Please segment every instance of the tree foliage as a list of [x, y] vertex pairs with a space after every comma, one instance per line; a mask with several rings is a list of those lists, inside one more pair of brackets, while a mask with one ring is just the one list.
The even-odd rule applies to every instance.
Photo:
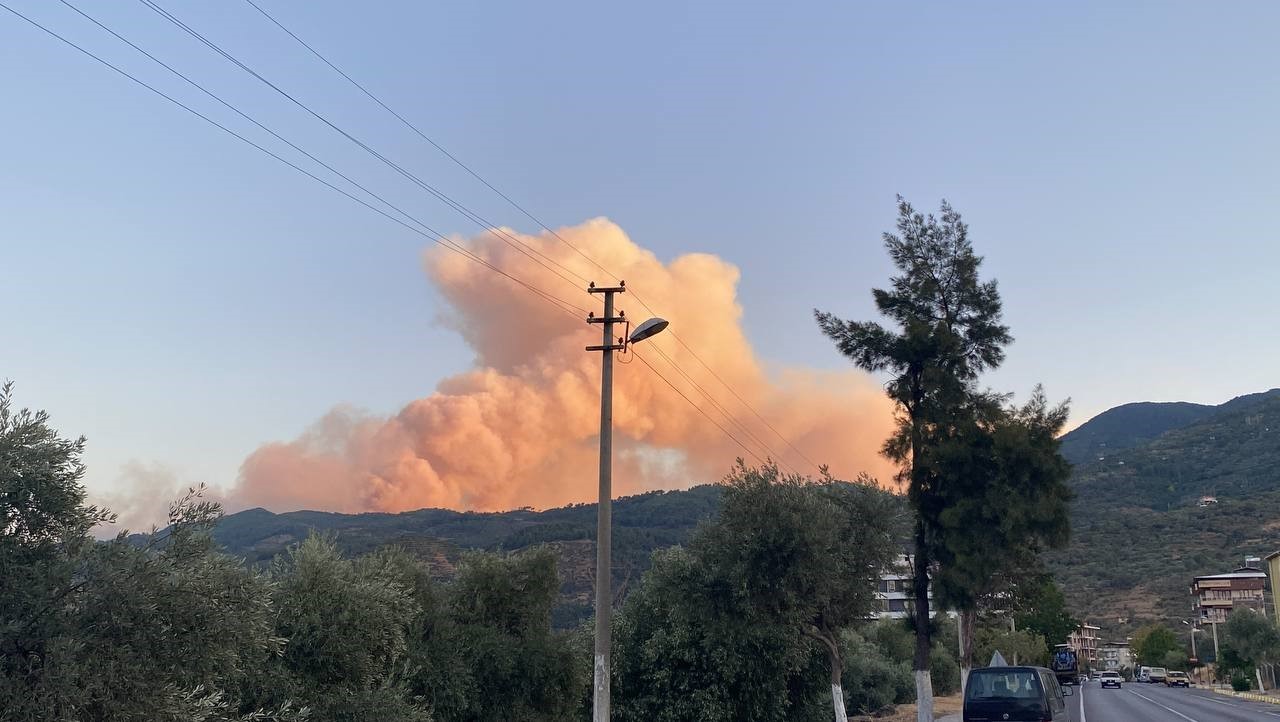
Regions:
[[751, 469], [742, 464], [725, 480], [721, 516], [697, 531], [686, 548], [659, 553], [639, 590], [628, 598], [617, 623], [614, 694], [620, 719], [696, 720], [772, 720], [820, 718], [830, 713], [829, 681], [843, 673], [843, 632], [871, 613], [878, 571], [892, 560], [898, 526], [893, 499], [869, 485], [827, 481], [820, 485], [780, 472], [774, 465]]
[[1006, 606], [1022, 577], [1039, 569], [1038, 556], [1043, 549], [1064, 547], [1068, 539], [1069, 465], [1059, 452], [1058, 436], [1067, 419], [1067, 404], [1052, 406], [1039, 386], [1022, 407], [1000, 408], [992, 398], [976, 400], [973, 418], [956, 422], [953, 435], [939, 442], [935, 454], [936, 470], [947, 481], [934, 492], [942, 504], [931, 552], [938, 565], [934, 579], [937, 600], [956, 609], [972, 610], [984, 605]]
[[1162, 666], [1165, 655], [1169, 652], [1181, 649], [1181, 645], [1174, 631], [1163, 625], [1157, 624], [1151, 624], [1140, 629], [1133, 635], [1131, 643], [1139, 664], [1149, 666]]
[[1015, 618], [1018, 627], [1040, 635], [1048, 645], [1064, 644], [1072, 632], [1078, 628], [1080, 622], [1072, 616], [1067, 608], [1065, 597], [1061, 589], [1051, 575], [1042, 572], [1029, 578], [1025, 583], [1016, 587], [1018, 593], [1014, 595], [1019, 612]]
[[1233, 611], [1223, 626], [1218, 674], [1232, 677], [1249, 677], [1259, 665], [1280, 659], [1280, 632], [1272, 621], [1252, 610], [1246, 608]]
[[998, 650], [1006, 660], [1013, 664], [1025, 664], [1044, 665], [1048, 660], [1050, 650], [1045, 638], [1036, 631], [1029, 629], [1010, 630], [1007, 626], [998, 624], [993, 626], [982, 626], [975, 632], [975, 652], [979, 665], [985, 665]]
[[[815, 309], [817, 324], [843, 354], [864, 370], [891, 374], [885, 389], [899, 411], [898, 428], [884, 446], [884, 454], [899, 464], [915, 515], [913, 569], [913, 599], [918, 618], [913, 666], [921, 676], [917, 683], [923, 691], [930, 662], [929, 581], [937, 550], [947, 548], [947, 522], [942, 518], [951, 498], [946, 489], [958, 482], [941, 451], [974, 425], [975, 408], [988, 402], [975, 388], [980, 373], [997, 366], [1004, 360], [1004, 347], [1012, 341], [1007, 327], [1001, 323], [1001, 301], [995, 281], [980, 281], [979, 270], [982, 260], [974, 251], [960, 215], [944, 201], [940, 217], [918, 213], [899, 196], [897, 234], [884, 233], [884, 244], [896, 269], [888, 290], [872, 290], [877, 310], [893, 324], [892, 329], [875, 322], [847, 321]], [[918, 713], [922, 720], [931, 715], [931, 700], [923, 700]]]
[[387, 548], [353, 558], [342, 555], [333, 539], [316, 535], [287, 550], [263, 571], [221, 552], [211, 533], [222, 511], [195, 490], [171, 506], [169, 525], [140, 542], [121, 536], [96, 543], [88, 532], [111, 515], [84, 503], [82, 440], [64, 440], [49, 425], [46, 413], [12, 409], [10, 385], [0, 391], [0, 612], [0, 715], [16, 722], [40, 720], [218, 722], [317, 720], [424, 722], [431, 720], [560, 720], [573, 717], [590, 674], [574, 656], [571, 636], [551, 632], [550, 615], [558, 587], [554, 555], [542, 548], [513, 555], [478, 553], [464, 559], [452, 584], [435, 583], [420, 564], [403, 552]]
[[438, 720], [473, 720], [481, 722], [515, 719], [550, 722], [572, 717], [590, 680], [589, 656], [575, 655], [574, 636], [551, 630], [551, 614], [559, 586], [554, 553], [542, 546], [516, 554], [472, 553], [463, 558], [454, 581], [429, 597], [428, 605], [437, 609], [416, 632], [414, 689], [431, 702]]

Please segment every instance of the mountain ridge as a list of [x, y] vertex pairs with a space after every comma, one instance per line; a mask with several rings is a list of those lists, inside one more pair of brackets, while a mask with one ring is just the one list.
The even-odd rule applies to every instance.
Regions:
[[[1174, 624], [1189, 615], [1190, 598], [1185, 591], [1194, 575], [1227, 572], [1249, 555], [1262, 555], [1280, 547], [1280, 388], [1208, 405], [1177, 402], [1139, 402], [1108, 409], [1063, 437], [1063, 447], [1078, 459], [1070, 482], [1077, 495], [1071, 506], [1072, 537], [1067, 548], [1047, 557], [1075, 615], [1104, 624], [1104, 634], [1121, 635], [1140, 622], [1162, 620]], [[306, 510], [277, 514], [257, 507], [226, 516], [213, 531], [218, 542], [251, 564], [262, 564], [312, 533], [330, 534], [347, 554], [361, 554], [389, 544], [405, 548], [439, 576], [448, 577], [457, 561], [470, 549], [513, 551], [548, 543], [561, 559], [561, 601], [555, 612], [556, 626], [571, 627], [590, 615], [594, 569], [595, 503], [587, 503], [539, 511], [469, 512], [440, 509], [352, 514]], [[623, 591], [647, 570], [652, 551], [684, 542], [700, 522], [718, 512], [719, 486], [703, 485], [684, 490], [653, 492], [614, 500], [614, 584]], [[1199, 496], [1218, 497], [1213, 507], [1198, 507]]]

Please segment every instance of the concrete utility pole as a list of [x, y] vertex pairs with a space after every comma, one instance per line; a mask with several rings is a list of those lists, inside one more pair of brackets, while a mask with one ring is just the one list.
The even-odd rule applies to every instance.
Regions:
[[[602, 351], [602, 381], [600, 426], [599, 485], [597, 516], [597, 539], [593, 708], [593, 722], [610, 722], [610, 705], [611, 588], [611, 484], [613, 352], [625, 350], [628, 344], [638, 343], [665, 330], [670, 323], [662, 318], [650, 318], [631, 331], [624, 312], [614, 315], [614, 295], [625, 292], [625, 281], [620, 281], [617, 287], [596, 287], [593, 282], [587, 287], [590, 294], [604, 294], [604, 316], [599, 318], [590, 313], [586, 322], [603, 324], [602, 345], [586, 346], [587, 351]], [[615, 323], [628, 323], [629, 336], [614, 337]]]
[[613, 332], [614, 324], [625, 320], [623, 316], [614, 317], [614, 295], [625, 292], [625, 281], [614, 287], [589, 287], [588, 293], [604, 295], [604, 314], [602, 318], [588, 317], [588, 323], [599, 323], [603, 325], [602, 344], [598, 346], [588, 346], [585, 350], [602, 352], [602, 374], [599, 446], [599, 486], [598, 495], [594, 665], [593, 722], [609, 722], [610, 716], [611, 586], [611, 472], [613, 351], [625, 349], [625, 339], [615, 339]]

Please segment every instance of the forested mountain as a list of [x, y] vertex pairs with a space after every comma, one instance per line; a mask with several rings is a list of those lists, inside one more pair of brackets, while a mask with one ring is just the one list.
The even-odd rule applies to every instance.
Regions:
[[[1072, 539], [1068, 549], [1049, 559], [1076, 615], [1102, 625], [1106, 633], [1119, 634], [1146, 620], [1179, 620], [1190, 616], [1189, 582], [1194, 575], [1227, 572], [1249, 555], [1262, 555], [1280, 548], [1280, 389], [1236, 398], [1218, 406], [1177, 403], [1131, 403], [1104, 412], [1064, 437], [1063, 452], [1078, 463], [1071, 483], [1077, 495], [1072, 505]], [[570, 627], [591, 614], [594, 567], [595, 504], [581, 504], [543, 511], [523, 510], [495, 513], [427, 509], [397, 514], [344, 514], [304, 511], [276, 514], [257, 508], [224, 517], [214, 535], [228, 550], [252, 563], [263, 563], [314, 531], [332, 534], [341, 550], [357, 555], [391, 543], [424, 559], [435, 574], [447, 578], [466, 549], [513, 550], [548, 543], [560, 559], [561, 601], [554, 615], [557, 626]], [[654, 492], [614, 501], [614, 583], [620, 597], [646, 572], [652, 551], [684, 542], [699, 522], [718, 512], [720, 487], [706, 484], [683, 491]], [[1202, 495], [1216, 496], [1217, 505], [1198, 507]]]
[[[580, 504], [538, 512], [526, 509], [495, 513], [463, 512], [441, 509], [425, 509], [395, 514], [385, 513], [343, 514], [308, 510], [276, 514], [260, 508], [226, 515], [213, 534], [230, 552], [254, 564], [267, 562], [291, 545], [306, 539], [312, 531], [332, 535], [340, 549], [353, 556], [391, 544], [403, 548], [424, 560], [435, 575], [448, 578], [461, 555], [469, 549], [514, 551], [546, 542], [560, 559], [561, 601], [554, 613], [555, 625], [566, 628], [589, 616], [592, 610], [596, 525], [596, 504]], [[682, 491], [657, 491], [613, 501], [613, 557], [614, 587], [620, 597], [648, 569], [652, 551], [685, 542], [699, 522], [717, 513], [721, 487], [707, 484]]]
[[[1093, 448], [1107, 448], [1101, 459], [1078, 465], [1073, 479], [1072, 540], [1067, 551], [1054, 555], [1051, 563], [1075, 614], [1103, 626], [1105, 634], [1117, 635], [1144, 621], [1159, 619], [1177, 624], [1191, 615], [1190, 583], [1193, 576], [1225, 572], [1241, 565], [1246, 554], [1260, 556], [1280, 548], [1280, 390], [1233, 399], [1200, 418], [1144, 441], [1130, 442], [1150, 430], [1199, 413], [1180, 405], [1128, 405], [1100, 415], [1101, 424], [1088, 423], [1072, 434], [1088, 430]], [[1138, 433], [1115, 422], [1128, 416], [1140, 427]], [[1201, 496], [1214, 496], [1218, 503], [1200, 507]]]
[[1110, 453], [1143, 444], [1171, 430], [1182, 428], [1214, 415], [1250, 405], [1270, 395], [1280, 394], [1280, 388], [1265, 392], [1240, 396], [1217, 406], [1184, 402], [1136, 402], [1115, 407], [1099, 414], [1062, 437], [1062, 452], [1067, 459], [1077, 466], [1089, 464]]
[[1106, 454], [1144, 443], [1170, 430], [1187, 426], [1216, 412], [1216, 406], [1182, 402], [1136, 402], [1112, 408], [1094, 417], [1062, 438], [1062, 454], [1076, 466], [1087, 464]]

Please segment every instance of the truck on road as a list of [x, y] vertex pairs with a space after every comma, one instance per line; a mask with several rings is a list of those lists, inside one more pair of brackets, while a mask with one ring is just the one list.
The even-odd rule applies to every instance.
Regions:
[[1051, 666], [1057, 680], [1060, 685], [1078, 684], [1078, 658], [1075, 650], [1067, 645], [1055, 645]]

